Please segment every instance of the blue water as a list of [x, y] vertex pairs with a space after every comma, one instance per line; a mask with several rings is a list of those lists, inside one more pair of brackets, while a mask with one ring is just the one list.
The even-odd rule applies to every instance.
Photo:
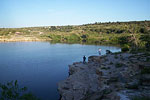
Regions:
[[0, 43], [0, 83], [6, 83], [9, 81], [14, 80], [18, 80], [20, 86], [24, 86], [28, 87], [28, 90], [32, 92], [35, 95], [43, 100], [57, 100], [59, 99], [59, 95], [57, 91], [57, 83], [62, 80], [66, 79], [68, 75], [68, 65], [74, 63], [72, 62], [82, 61], [83, 54], [87, 57], [91, 55], [98, 55], [98, 49], [101, 48], [102, 50], [102, 54], [105, 54], [105, 50], [110, 50], [114, 52], [120, 51], [120, 48], [112, 46], [101, 46], [91, 45], [71, 44], [52, 44], [48, 42], [11, 42], [9, 43]]

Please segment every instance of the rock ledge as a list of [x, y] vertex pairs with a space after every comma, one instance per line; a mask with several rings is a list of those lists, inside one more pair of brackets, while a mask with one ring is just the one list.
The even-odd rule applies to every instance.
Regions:
[[135, 97], [142, 97], [144, 96], [149, 97], [150, 95], [150, 73], [146, 70], [150, 70], [150, 53], [139, 53], [135, 54], [125, 53], [115, 53], [113, 54], [109, 54], [104, 56], [98, 57], [100, 56], [91, 56], [88, 58], [88, 62], [85, 64], [81, 63], [83, 62], [78, 62], [74, 63], [71, 65], [69, 65], [69, 77], [65, 80], [58, 83], [58, 90], [61, 96], [61, 100], [131, 100]]

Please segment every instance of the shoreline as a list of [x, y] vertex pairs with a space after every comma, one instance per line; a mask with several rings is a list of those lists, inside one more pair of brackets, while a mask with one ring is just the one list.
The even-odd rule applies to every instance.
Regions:
[[[71, 65], [69, 65], [69, 77], [65, 80], [58, 83], [58, 90], [61, 96], [61, 100], [113, 100], [134, 100], [135, 97], [141, 98], [145, 97], [150, 98], [150, 72], [146, 71], [150, 69], [150, 53], [138, 53], [134, 54], [130, 53], [111, 53], [113, 54], [109, 54], [102, 56], [89, 56], [88, 61], [85, 65], [81, 62], [76, 62]], [[146, 68], [147, 70], [144, 69]]]
[[121, 46], [116, 44], [107, 44], [109, 43], [100, 44], [88, 43], [84, 42], [86, 43], [76, 42], [66, 42], [58, 41], [54, 41], [51, 39], [43, 39], [45, 38], [41, 39], [32, 37], [26, 37], [28, 38], [25, 37], [21, 39], [17, 38], [1, 38], [0, 36], [0, 43], [11, 42], [45, 42], [58, 43], [62, 43], [71, 44], [75, 44], [88, 45], [96, 45], [109, 46], [113, 46], [121, 48]]
[[51, 39], [41, 39], [34, 37], [20, 37], [16, 38], [0, 38], [0, 43], [9, 42], [26, 42], [39, 41], [51, 41]]

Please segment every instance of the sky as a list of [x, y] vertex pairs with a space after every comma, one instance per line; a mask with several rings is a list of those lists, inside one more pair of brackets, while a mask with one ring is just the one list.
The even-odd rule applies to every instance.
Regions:
[[97, 22], [104, 22], [129, 21], [133, 21], [150, 20], [150, 0], [0, 0], [0, 28], [6, 28], [27, 27], [42, 26], [73, 25], [79, 25]]

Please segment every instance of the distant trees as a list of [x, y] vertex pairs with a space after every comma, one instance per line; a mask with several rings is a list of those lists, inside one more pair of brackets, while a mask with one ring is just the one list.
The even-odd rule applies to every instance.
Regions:
[[56, 30], [57, 29], [56, 26], [51, 26], [50, 30], [51, 29], [52, 30]]

